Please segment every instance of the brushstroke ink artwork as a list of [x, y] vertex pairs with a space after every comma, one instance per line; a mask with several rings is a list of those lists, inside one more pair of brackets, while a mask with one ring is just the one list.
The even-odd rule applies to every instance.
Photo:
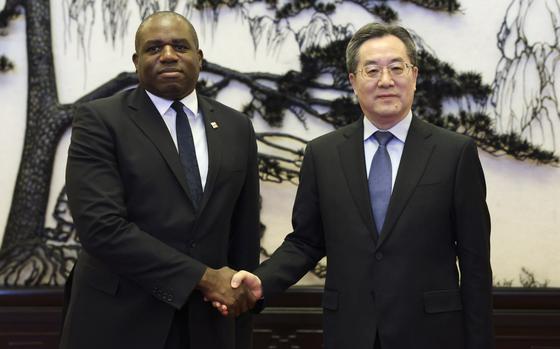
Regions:
[[[399, 24], [400, 16], [389, 0], [343, 0], [324, 2], [309, 0], [276, 1], [244, 0], [231, 1], [215, 0], [172, 1], [140, 0], [133, 2], [122, 0], [63, 0], [60, 4], [63, 8], [64, 44], [80, 57], [85, 77], [93, 53], [94, 39], [101, 35], [114, 51], [122, 50], [122, 42], [133, 36], [131, 25], [157, 10], [173, 10], [188, 16], [201, 16], [211, 28], [228, 12], [234, 12], [245, 29], [249, 31], [253, 47], [266, 47], [274, 58], [289, 42], [296, 45], [299, 68], [280, 73], [261, 71], [241, 71], [206, 59], [197, 89], [202, 94], [215, 97], [227, 90], [242, 88], [249, 92], [251, 97], [241, 110], [253, 119], [262, 119], [272, 128], [280, 129], [287, 118], [294, 118], [305, 128], [313, 120], [320, 120], [335, 129], [361, 118], [360, 110], [348, 80], [343, 57], [348, 40], [356, 29], [350, 18], [346, 22], [332, 19], [348, 4], [357, 7], [373, 21]], [[493, 84], [485, 84], [479, 73], [457, 71], [451, 63], [441, 60], [422, 38], [415, 34], [421, 69], [413, 109], [416, 116], [440, 126], [472, 137], [482, 151], [498, 156], [505, 156], [542, 165], [554, 166], [559, 163], [558, 151], [559, 85], [559, 0], [535, 1], [512, 0], [496, 41], [502, 53]], [[9, 36], [9, 21], [25, 15], [28, 63], [27, 114], [24, 146], [0, 253], [0, 284], [6, 286], [62, 286], [76, 258], [80, 246], [67, 204], [64, 189], [59, 193], [54, 212], [47, 212], [55, 153], [62, 134], [70, 127], [73, 109], [79, 103], [107, 96], [137, 83], [135, 73], [124, 71], [71, 103], [63, 104], [58, 100], [51, 39], [51, 2], [47, 0], [28, 1], [7, 0], [0, 14], [0, 28]], [[297, 185], [303, 150], [308, 139], [284, 131], [257, 132], [259, 147], [259, 169], [261, 181], [277, 184]], [[456, 0], [402, 0], [409, 6], [447, 16], [459, 14], [463, 8]], [[545, 38], [530, 36], [524, 24], [544, 16], [553, 27], [552, 34]], [[9, 71], [18, 63], [10, 61], [10, 52], [0, 52], [0, 74]], [[315, 276], [324, 277], [326, 266], [321, 262], [314, 270]], [[45, 227], [46, 215], [52, 215], [56, 223], [54, 228]], [[512, 109], [511, 99], [524, 99], [521, 109]], [[95, 32], [95, 22], [101, 20], [103, 33]], [[267, 257], [272, 252], [263, 246], [262, 254]], [[524, 80], [523, 87], [516, 83], [520, 74]], [[453, 112], [445, 111], [448, 104], [454, 104]], [[267, 227], [262, 223], [262, 235], [267, 234]]]

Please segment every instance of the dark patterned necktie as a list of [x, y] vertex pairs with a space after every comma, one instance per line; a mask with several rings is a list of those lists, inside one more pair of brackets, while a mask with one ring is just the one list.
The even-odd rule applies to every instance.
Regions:
[[373, 157], [370, 167], [368, 182], [372, 211], [378, 234], [380, 234], [383, 226], [391, 195], [392, 181], [392, 172], [391, 161], [386, 146], [393, 136], [390, 132], [386, 132], [376, 131], [373, 136], [379, 144], [379, 146]]
[[183, 104], [179, 101], [174, 101], [171, 106], [176, 112], [176, 125], [177, 141], [180, 159], [186, 175], [187, 182], [193, 201], [195, 208], [199, 206], [203, 193], [201, 180], [192, 133], [188, 119], [183, 107]]

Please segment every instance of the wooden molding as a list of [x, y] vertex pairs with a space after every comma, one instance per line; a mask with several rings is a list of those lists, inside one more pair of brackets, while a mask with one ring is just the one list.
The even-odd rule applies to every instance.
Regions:
[[[494, 291], [494, 320], [497, 349], [560, 349], [560, 288], [539, 289], [497, 288]], [[267, 306], [260, 315], [255, 316], [254, 349], [287, 349], [296, 347], [308, 349], [322, 348], [322, 310], [321, 305], [322, 287], [295, 286], [286, 292], [267, 300]], [[63, 301], [63, 290], [59, 288], [15, 288], [13, 289], [0, 289], [0, 348], [57, 348]]]

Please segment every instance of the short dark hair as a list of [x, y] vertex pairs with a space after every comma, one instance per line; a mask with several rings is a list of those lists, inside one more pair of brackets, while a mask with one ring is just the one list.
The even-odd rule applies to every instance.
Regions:
[[174, 16], [179, 19], [185, 22], [188, 26], [192, 32], [194, 39], [195, 44], [197, 50], [199, 47], [199, 43], [196, 30], [192, 24], [187, 18], [180, 14], [176, 12], [172, 11], [158, 11], [151, 14], [142, 21], [137, 30], [135, 36], [135, 49], [138, 53], [139, 45], [139, 35], [142, 29], [147, 22], [152, 19], [159, 16]]
[[416, 46], [411, 35], [407, 30], [400, 26], [377, 23], [369, 23], [360, 28], [352, 37], [349, 42], [346, 49], [346, 62], [348, 73], [353, 73], [357, 71], [359, 49], [363, 43], [372, 38], [378, 38], [390, 35], [394, 36], [401, 40], [405, 45], [408, 57], [413, 65], [417, 66]]

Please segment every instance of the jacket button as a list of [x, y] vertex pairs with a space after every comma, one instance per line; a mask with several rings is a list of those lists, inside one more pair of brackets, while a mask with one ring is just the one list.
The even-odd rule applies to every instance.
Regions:
[[191, 242], [190, 246], [191, 248], [195, 248], [196, 246], [196, 242]]
[[376, 252], [375, 256], [376, 260], [378, 260], [379, 261], [383, 259], [383, 253], [381, 252]]

